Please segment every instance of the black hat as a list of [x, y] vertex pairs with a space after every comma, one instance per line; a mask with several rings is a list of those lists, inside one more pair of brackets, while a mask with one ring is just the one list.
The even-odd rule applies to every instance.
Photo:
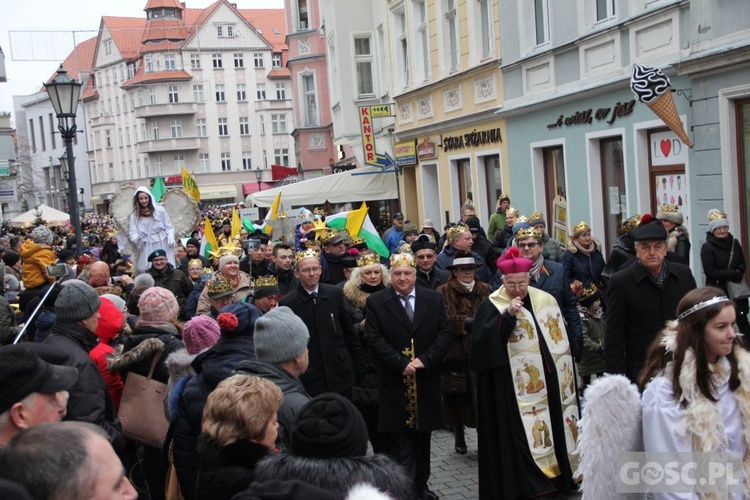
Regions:
[[227, 226], [227, 225], [231, 226], [231, 220], [229, 219], [224, 219], [222, 223], [222, 226]]
[[298, 456], [328, 458], [358, 457], [365, 456], [367, 449], [368, 435], [366, 425], [360, 411], [347, 399], [335, 393], [322, 393], [311, 400], [299, 411], [291, 431], [291, 453]]
[[187, 240], [186, 245], [192, 245], [198, 248], [200, 248], [200, 241], [196, 238], [195, 238], [192, 237]]
[[20, 254], [14, 251], [8, 250], [3, 255], [2, 260], [6, 266], [11, 267], [18, 262], [20, 258]]
[[0, 349], [0, 413], [4, 412], [17, 402], [22, 400], [29, 395], [36, 392], [43, 393], [53, 393], [69, 389], [75, 384], [78, 378], [78, 371], [75, 367], [55, 365], [47, 362], [42, 359], [31, 349], [25, 346], [5, 346]]
[[481, 231], [481, 227], [479, 219], [475, 216], [471, 216], [466, 219], [465, 223], [469, 228], [471, 233], [477, 233]]
[[280, 295], [280, 290], [278, 284], [278, 278], [273, 275], [264, 275], [253, 280], [254, 288], [253, 299], [260, 299], [271, 296], [276, 296]]
[[646, 214], [641, 219], [641, 221], [637, 228], [632, 232], [634, 241], [657, 240], [667, 240], [668, 234], [661, 221], [650, 216], [650, 214]]
[[153, 259], [159, 257], [166, 257], [167, 255], [165, 250], [161, 249], [158, 249], [154, 251], [148, 256], [148, 262], [152, 262]]
[[357, 267], [357, 257], [356, 257], [352, 255], [346, 255], [346, 256], [340, 259], [340, 261], [344, 268], [345, 268], [349, 269]]
[[67, 249], [63, 249], [57, 253], [58, 261], [62, 263], [75, 256], [73, 255], [75, 255], [73, 251]]
[[400, 212], [398, 212], [393, 215], [392, 219], [404, 219], [404, 214]]
[[436, 252], [437, 244], [430, 241], [429, 235], [425, 234], [420, 234], [417, 238], [411, 245], [412, 252], [415, 254], [419, 251], [425, 249], [430, 249]]
[[595, 284], [591, 283], [591, 284], [584, 286], [578, 298], [578, 301], [580, 305], [587, 308], [591, 306], [595, 301], [601, 299], [601, 293], [598, 289]]
[[482, 263], [477, 263], [473, 256], [471, 252], [457, 251], [456, 250], [453, 261], [451, 265], [445, 267], [450, 270], [461, 267], [472, 267], [477, 268], [481, 267]]

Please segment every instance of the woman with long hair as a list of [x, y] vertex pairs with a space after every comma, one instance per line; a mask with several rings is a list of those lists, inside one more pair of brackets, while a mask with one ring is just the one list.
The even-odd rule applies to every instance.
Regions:
[[135, 264], [138, 273], [144, 273], [150, 266], [148, 256], [154, 251], [160, 249], [166, 251], [169, 263], [176, 268], [174, 249], [176, 243], [175, 230], [168, 212], [161, 205], [156, 204], [150, 191], [144, 186], [140, 186], [136, 191], [133, 197], [133, 211], [130, 216], [128, 237], [132, 245], [140, 251], [138, 260]]
[[[642, 407], [643, 440], [646, 452], [740, 452], [743, 457], [743, 467], [746, 478], [750, 467], [750, 459], [747, 454], [750, 435], [747, 431], [750, 420], [750, 375], [745, 367], [750, 366], [750, 354], [739, 346], [737, 333], [734, 329], [735, 305], [721, 290], [713, 287], [702, 287], [688, 292], [677, 306], [677, 321], [671, 321], [651, 345], [639, 382], [643, 391]], [[734, 498], [746, 498], [750, 490], [750, 483], [746, 480], [744, 486], [744, 496], [739, 492]]]

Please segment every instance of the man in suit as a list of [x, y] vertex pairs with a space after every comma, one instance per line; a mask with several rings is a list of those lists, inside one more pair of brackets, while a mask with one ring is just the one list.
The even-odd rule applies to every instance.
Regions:
[[391, 286], [370, 296], [366, 303], [366, 333], [381, 373], [379, 417], [378, 429], [385, 434], [388, 454], [405, 468], [414, 480], [417, 498], [429, 500], [439, 498], [427, 488], [430, 471], [430, 451], [431, 431], [442, 427], [440, 384], [440, 365], [452, 341], [452, 333], [441, 293], [422, 287], [416, 288], [416, 263], [411, 254], [396, 254], [391, 256]]
[[355, 373], [363, 373], [365, 363], [359, 337], [351, 323], [350, 316], [347, 312], [342, 289], [332, 285], [320, 283], [322, 268], [317, 251], [310, 249], [296, 254], [296, 263], [295, 276], [299, 281], [297, 288], [288, 292], [278, 304], [289, 307], [307, 325], [310, 335], [309, 346], [309, 366], [307, 372], [299, 377], [311, 397], [326, 392], [335, 392], [350, 398]]

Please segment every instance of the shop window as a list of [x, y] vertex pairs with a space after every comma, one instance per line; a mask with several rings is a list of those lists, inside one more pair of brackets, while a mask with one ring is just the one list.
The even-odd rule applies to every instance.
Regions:
[[565, 175], [564, 155], [562, 146], [556, 146], [542, 149], [543, 157], [544, 180], [546, 204], [549, 212], [546, 214], [548, 223], [548, 229], [551, 237], [553, 237], [564, 243], [567, 238], [567, 228], [568, 224], [567, 211], [567, 199]]
[[623, 145], [621, 136], [600, 140], [601, 177], [602, 181], [604, 213], [604, 244], [608, 254], [619, 235], [619, 229], [623, 221], [628, 218], [627, 210], [626, 195], [625, 170], [623, 160]]
[[484, 161], [487, 196], [487, 202], [488, 206], [485, 213], [492, 215], [494, 213], [497, 206], [497, 200], [503, 194], [500, 161], [499, 155], [490, 155], [484, 157]]
[[466, 203], [473, 203], [474, 198], [472, 176], [471, 163], [469, 159], [462, 159], [456, 161], [457, 172], [458, 176], [459, 196], [459, 205], [462, 205]]

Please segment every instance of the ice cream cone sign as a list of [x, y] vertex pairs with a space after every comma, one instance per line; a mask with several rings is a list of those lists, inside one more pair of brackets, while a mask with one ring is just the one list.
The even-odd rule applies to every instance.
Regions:
[[634, 64], [630, 87], [638, 101], [647, 105], [667, 126], [673, 132], [677, 135], [679, 139], [689, 147], [694, 146], [688, 137], [680, 118], [672, 95], [670, 79], [662, 71], [656, 68]]

